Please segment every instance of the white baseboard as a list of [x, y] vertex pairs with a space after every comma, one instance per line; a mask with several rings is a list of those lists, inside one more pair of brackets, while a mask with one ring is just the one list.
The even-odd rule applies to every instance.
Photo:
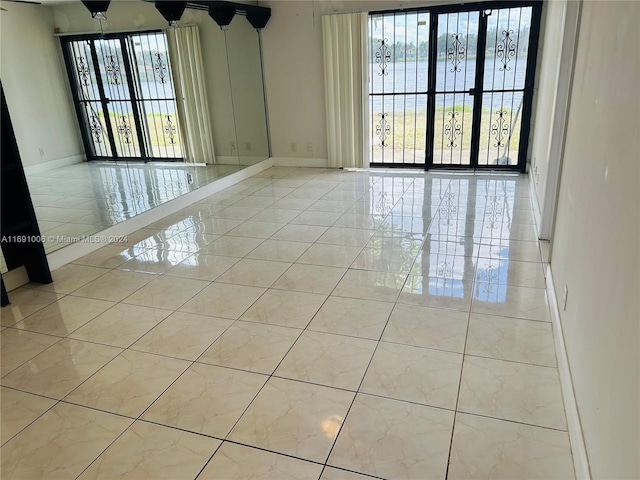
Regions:
[[29, 166], [24, 167], [25, 174], [35, 174], [44, 172], [79, 163], [86, 162], [85, 154], [76, 155], [67, 157], [49, 161]]
[[[104, 237], [128, 235], [148, 225], [176, 212], [226, 188], [230, 187], [256, 174], [273, 166], [272, 160], [268, 159], [224, 177], [200, 188], [169, 201], [161, 205], [92, 235], [90, 237]], [[85, 242], [78, 242], [50, 253], [47, 257], [50, 269], [54, 270], [96, 250], [108, 244], [108, 242], [93, 243]]]
[[555, 292], [551, 266], [548, 265], [546, 275], [547, 291], [551, 312], [558, 367], [567, 423], [568, 431], [571, 447], [576, 478], [580, 480], [591, 480], [589, 464], [579, 414], [575, 397], [570, 367], [564, 339], [557, 298]]
[[324, 168], [328, 168], [328, 158], [314, 158], [292, 157], [271, 157], [274, 166], [291, 167], [305, 167]]

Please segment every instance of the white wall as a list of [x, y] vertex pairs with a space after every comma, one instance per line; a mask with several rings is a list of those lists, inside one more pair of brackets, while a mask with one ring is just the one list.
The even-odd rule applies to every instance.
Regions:
[[556, 103], [556, 94], [558, 85], [564, 26], [564, 17], [567, 4], [567, 0], [554, 0], [543, 4], [543, 19], [538, 52], [538, 64], [536, 74], [536, 82], [534, 112], [532, 123], [531, 152], [530, 156], [531, 162], [529, 172], [532, 177], [535, 190], [535, 196], [538, 203], [539, 210], [543, 211], [547, 175], [549, 166], [550, 143]]
[[640, 15], [640, 2], [586, 1], [583, 6], [568, 123], [556, 225], [552, 248], [551, 266], [558, 298], [562, 298], [563, 286], [568, 285], [567, 310], [560, 313], [578, 407], [593, 478], [604, 479], [640, 478], [639, 354], [640, 292], [640, 134], [639, 112], [640, 58], [638, 54]]
[[3, 2], [4, 11], [0, 11], [0, 74], [23, 165], [27, 167], [38, 165], [51, 161], [74, 157], [81, 159], [84, 153], [75, 115], [68, 90], [65, 69], [57, 39], [53, 36], [54, 22], [51, 8], [45, 6]]
[[[265, 85], [268, 106], [272, 151], [273, 157], [312, 157], [327, 158], [325, 100], [324, 93], [321, 16], [318, 4], [308, 1], [269, 1], [262, 4], [272, 9], [271, 19], [262, 32]], [[291, 143], [297, 143], [297, 152], [291, 151]], [[309, 152], [306, 147], [310, 141], [313, 145], [313, 151]]]

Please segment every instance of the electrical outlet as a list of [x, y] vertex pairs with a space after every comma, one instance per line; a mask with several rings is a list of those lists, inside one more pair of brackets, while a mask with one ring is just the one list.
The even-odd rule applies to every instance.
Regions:
[[39, 152], [40, 156], [44, 156], [45, 154], [44, 150], [41, 146], [39, 149]]
[[236, 147], [235, 141], [230, 141], [230, 147], [231, 151], [233, 151], [237, 148]]
[[251, 151], [251, 143], [246, 141], [245, 146], [246, 151]]
[[297, 152], [297, 144], [292, 142], [290, 145], [290, 148], [291, 152]]
[[568, 296], [568, 287], [569, 286], [565, 285], [562, 299], [562, 307], [563, 311], [566, 311], [567, 300]]
[[187, 173], [187, 178], [188, 184], [192, 184], [193, 182], [193, 177], [191, 173]]
[[314, 148], [314, 146], [312, 142], [308, 142], [307, 145], [307, 151], [309, 152], [313, 152]]

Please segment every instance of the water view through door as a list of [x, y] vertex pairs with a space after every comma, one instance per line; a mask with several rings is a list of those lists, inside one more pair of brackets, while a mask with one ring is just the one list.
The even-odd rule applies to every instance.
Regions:
[[526, 150], [530, 120], [536, 45], [539, 27], [540, 5], [536, 2], [494, 2], [463, 6], [455, 6], [372, 13], [369, 26], [369, 133], [370, 159], [372, 166], [415, 166], [423, 168], [481, 168], [522, 170], [526, 162]]

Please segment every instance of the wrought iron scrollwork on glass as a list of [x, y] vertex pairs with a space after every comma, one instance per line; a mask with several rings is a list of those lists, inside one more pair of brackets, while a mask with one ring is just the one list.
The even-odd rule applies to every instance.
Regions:
[[378, 113], [379, 121], [375, 128], [377, 137], [379, 138], [379, 146], [384, 148], [384, 147], [388, 146], [386, 142], [391, 133], [391, 127], [387, 120], [388, 113]]
[[388, 45], [389, 40], [386, 38], [380, 41], [380, 45], [377, 50], [375, 55], [376, 61], [380, 66], [380, 70], [378, 73], [379, 76], [388, 75], [387, 67], [391, 60], [391, 50]]
[[76, 68], [79, 80], [83, 86], [90, 86], [90, 71], [87, 63], [85, 57], [79, 56], [76, 60]]
[[496, 57], [500, 59], [501, 65], [499, 68], [500, 71], [511, 70], [511, 67], [508, 65], [511, 59], [509, 58], [515, 56], [517, 51], [517, 43], [513, 40], [514, 32], [513, 30], [502, 30], [502, 39], [496, 46]]
[[177, 143], [175, 141], [175, 136], [177, 132], [177, 129], [174, 123], [172, 122], [171, 115], [167, 115], [166, 118], [166, 122], [164, 126], [164, 131], [169, 139], [169, 143], [173, 145], [173, 144]]
[[156, 53], [154, 63], [154, 70], [158, 77], [161, 84], [166, 84], [166, 78], [168, 71], [167, 64], [163, 61], [161, 53]]
[[457, 141], [458, 137], [462, 135], [462, 126], [457, 118], [459, 112], [455, 111], [450, 111], [452, 112], [448, 112], [449, 119], [444, 126], [444, 133], [448, 139], [447, 148], [457, 148], [458, 146]]
[[105, 70], [107, 78], [108, 83], [114, 85], [119, 85], [121, 80], [121, 76], [120, 67], [117, 60], [114, 55], [107, 55], [106, 58], [107, 62], [105, 65]]
[[451, 61], [452, 65], [451, 72], [460, 72], [461, 70], [460, 65], [461, 61], [465, 59], [466, 54], [466, 50], [460, 39], [461, 35], [457, 33], [453, 33], [455, 34], [451, 34], [453, 41], [447, 51], [447, 58]]
[[508, 142], [510, 131], [510, 125], [507, 118], [508, 112], [504, 110], [497, 111], [498, 116], [495, 123], [493, 123], [491, 128], [491, 132], [495, 139], [494, 147], [505, 147]]
[[118, 131], [123, 137], [126, 144], [131, 144], [131, 137], [132, 129], [127, 120], [127, 117], [123, 115], [122, 117], [121, 115], [121, 122], [119, 126], [118, 127]]
[[102, 126], [99, 117], [95, 113], [91, 113], [89, 117], [89, 127], [90, 131], [95, 143], [102, 143]]

